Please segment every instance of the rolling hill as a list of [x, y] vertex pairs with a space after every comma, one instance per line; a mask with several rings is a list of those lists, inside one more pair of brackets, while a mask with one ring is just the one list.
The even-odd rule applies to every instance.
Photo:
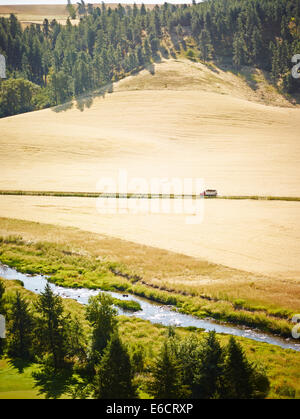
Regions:
[[[252, 90], [244, 79], [231, 73], [185, 60], [168, 60], [156, 65], [152, 68], [125, 79], [114, 85], [113, 92], [91, 97], [60, 107], [1, 119], [1, 189], [76, 191], [96, 191], [98, 180], [106, 176], [117, 177], [119, 169], [126, 169], [129, 177], [186, 177], [203, 178], [205, 187], [216, 187], [220, 194], [247, 195], [299, 196], [299, 168], [300, 148], [299, 143], [300, 109], [291, 107], [282, 97], [272, 91], [273, 102], [283, 106], [263, 105], [261, 94]], [[295, 279], [300, 271], [298, 260], [299, 215], [298, 202], [223, 201], [205, 202], [204, 222], [197, 226], [187, 226], [183, 215], [99, 215], [94, 201], [87, 198], [11, 197], [1, 196], [0, 216], [66, 225], [167, 249], [241, 269]], [[265, 82], [258, 91], [270, 90]]]
[[[59, 107], [1, 119], [0, 124], [2, 135], [0, 140], [2, 173], [0, 184], [1, 189], [84, 191], [95, 191], [97, 182], [103, 176], [116, 175], [119, 168], [127, 169], [130, 176], [142, 176], [148, 179], [154, 174], [158, 176], [203, 178], [206, 186], [216, 188], [221, 194], [246, 195], [300, 196], [299, 181], [300, 170], [299, 165], [300, 148], [299, 143], [300, 109], [261, 104], [261, 96], [253, 91], [240, 77], [185, 60], [171, 60], [155, 65], [154, 75], [145, 70], [138, 75], [125, 78], [114, 86], [114, 92], [87, 98]], [[270, 92], [274, 103], [289, 104], [275, 92]]]

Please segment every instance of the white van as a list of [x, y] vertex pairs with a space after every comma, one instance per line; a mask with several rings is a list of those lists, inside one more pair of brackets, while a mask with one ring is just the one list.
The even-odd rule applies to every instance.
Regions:
[[204, 196], [209, 197], [217, 197], [217, 190], [209, 189], [208, 189], [204, 191]]

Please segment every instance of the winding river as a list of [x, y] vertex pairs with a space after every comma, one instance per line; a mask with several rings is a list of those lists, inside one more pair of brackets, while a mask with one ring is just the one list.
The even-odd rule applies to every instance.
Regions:
[[179, 313], [170, 306], [162, 306], [156, 303], [150, 302], [140, 297], [132, 295], [125, 296], [116, 292], [112, 292], [82, 288], [77, 289], [61, 287], [49, 282], [46, 276], [40, 275], [30, 275], [21, 273], [14, 269], [0, 263], [0, 277], [9, 280], [13, 280], [17, 279], [22, 281], [26, 289], [35, 293], [40, 294], [45, 288], [47, 282], [56, 294], [64, 298], [70, 298], [75, 300], [82, 304], [87, 304], [89, 297], [97, 295], [100, 291], [109, 294], [113, 297], [125, 300], [132, 300], [137, 302], [141, 305], [141, 310], [135, 312], [125, 311], [117, 307], [119, 313], [128, 316], [134, 316], [155, 323], [160, 323], [166, 326], [173, 325], [173, 326], [190, 327], [190, 326], [203, 329], [207, 331], [215, 330], [218, 333], [223, 333], [248, 338], [256, 341], [269, 343], [285, 349], [292, 349], [300, 352], [300, 342], [292, 339], [288, 340], [277, 337], [255, 330], [215, 323], [212, 319], [201, 319], [190, 315]]

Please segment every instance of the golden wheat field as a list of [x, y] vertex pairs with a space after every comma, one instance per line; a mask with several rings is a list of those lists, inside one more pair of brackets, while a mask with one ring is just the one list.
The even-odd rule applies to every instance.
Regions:
[[[55, 109], [49, 109], [2, 119], [0, 123], [1, 176], [0, 189], [54, 191], [97, 191], [97, 182], [107, 176], [117, 177], [119, 169], [126, 170], [129, 178], [136, 176], [149, 180], [153, 177], [202, 178], [206, 188], [216, 188], [221, 195], [258, 195], [299, 197], [300, 161], [299, 133], [300, 129], [300, 109], [292, 106], [271, 88], [259, 73], [254, 75], [257, 81], [257, 91], [253, 90], [243, 78], [221, 69], [213, 68], [181, 59], [165, 61], [115, 84], [112, 93], [99, 94]], [[78, 227], [84, 230], [105, 234], [177, 252], [231, 267], [297, 281], [299, 277], [299, 240], [300, 234], [299, 202], [205, 200], [203, 222], [197, 226], [186, 225], [184, 215], [98, 214], [95, 199], [83, 198], [16, 197], [0, 196], [0, 216]]]
[[[92, 3], [102, 10], [92, 11], [89, 1], [77, 0], [58, 5], [0, 5], [0, 36], [4, 32], [0, 77], [8, 76], [8, 82], [0, 79], [0, 322], [0, 399], [45, 398], [115, 398], [116, 394], [139, 399], [174, 398], [300, 398], [299, 318], [300, 302], [300, 94], [288, 72], [288, 61], [299, 41], [297, 8], [291, 4], [243, 5], [235, 1], [210, 4], [145, 4], [151, 13], [136, 10], [141, 4], [120, 3]], [[127, 413], [133, 407], [115, 405], [106, 407], [106, 413]], [[25, 34], [20, 35], [10, 14], [15, 14]], [[6, 117], [23, 109], [43, 109]], [[297, 80], [298, 63], [290, 73]], [[64, 102], [68, 97], [72, 101], [48, 108], [49, 104]], [[16, 54], [10, 58], [11, 46], [16, 48]], [[214, 359], [217, 368], [209, 374]], [[174, 381], [166, 389], [165, 381]], [[290, 62], [297, 63], [297, 53]]]
[[[12, 13], [16, 15], [21, 24], [23, 28], [31, 24], [42, 24], [45, 18], [51, 21], [55, 18], [59, 24], [65, 25], [69, 14], [66, 8], [66, 5], [54, 4], [43, 4], [45, 5], [37, 4], [31, 4], [27, 5], [0, 5], [0, 16], [7, 17]], [[111, 3], [113, 4], [106, 3], [106, 6], [113, 8], [117, 7], [117, 3]], [[76, 24], [80, 23], [78, 18], [70, 21], [72, 24]], [[97, 3], [94, 3], [94, 7], [101, 7], [101, 2]], [[148, 5], [146, 7], [152, 7], [154, 6]]]
[[[186, 63], [186, 73], [182, 80], [182, 63], [173, 61], [157, 65], [153, 76], [146, 71], [130, 80], [125, 79], [115, 86], [114, 93], [86, 99], [74, 104], [70, 110], [67, 106], [14, 116], [0, 120], [1, 138], [0, 142], [1, 158], [1, 170], [0, 189], [95, 191], [98, 180], [104, 176], [115, 176], [120, 168], [128, 170], [128, 176], [142, 176], [149, 179], [154, 175], [162, 177], [184, 177], [203, 178], [206, 187], [216, 188], [220, 194], [243, 195], [299, 196], [300, 156], [299, 132], [300, 126], [300, 108], [268, 106], [247, 100], [248, 88], [246, 84], [234, 85], [239, 78], [233, 75], [230, 81], [203, 66], [198, 68], [196, 64]], [[215, 92], [218, 83], [223, 86], [222, 95]], [[164, 77], [170, 84], [162, 82]]]
[[[300, 246], [300, 221], [299, 202], [236, 200], [205, 200], [203, 204], [203, 221], [197, 225], [187, 223], [187, 216], [179, 214], [151, 214], [141, 210], [139, 214], [135, 214], [131, 209], [127, 214], [105, 214], [97, 212], [97, 199], [91, 198], [61, 197], [0, 196], [0, 216], [61, 225], [62, 226], [73, 226], [83, 230], [115, 237], [176, 252], [242, 270], [270, 275], [277, 277], [295, 280], [299, 280], [300, 268], [299, 250]], [[138, 202], [139, 209], [145, 203]], [[170, 206], [172, 212], [172, 202]]]
[[9, 17], [11, 13], [15, 14], [15, 15], [21, 23], [22, 27], [26, 27], [32, 23], [37, 24], [42, 24], [45, 18], [50, 21], [56, 19], [60, 24], [65, 24], [68, 16], [68, 13], [65, 5], [35, 5], [0, 5], [0, 16]]
[[[222, 300], [242, 298], [255, 304], [262, 304], [268, 307], [279, 307], [299, 311], [300, 283], [296, 274], [289, 277], [272, 274], [261, 274], [247, 271], [243, 269], [237, 269], [180, 253], [173, 252], [156, 246], [150, 246], [97, 232], [87, 231], [72, 226], [67, 227], [60, 223], [56, 213], [55, 225], [10, 218], [0, 218], [0, 237], [20, 236], [29, 243], [40, 241], [60, 244], [71, 250], [80, 254], [95, 256], [101, 260], [108, 260], [123, 264], [129, 269], [142, 277], [142, 283], [152, 288], [157, 288], [177, 293], [188, 293], [192, 295], [210, 295]], [[88, 226], [92, 229], [92, 225]]]

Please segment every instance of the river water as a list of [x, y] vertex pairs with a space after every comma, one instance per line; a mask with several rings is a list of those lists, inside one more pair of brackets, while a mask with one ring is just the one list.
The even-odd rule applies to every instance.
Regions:
[[97, 295], [100, 292], [104, 292], [116, 298], [124, 300], [132, 300], [137, 302], [141, 305], [141, 310], [135, 312], [127, 311], [117, 308], [119, 314], [124, 314], [127, 316], [134, 316], [155, 323], [160, 323], [166, 326], [196, 327], [209, 331], [214, 330], [218, 333], [223, 333], [235, 336], [239, 336], [251, 339], [256, 341], [263, 342], [279, 346], [286, 349], [292, 349], [300, 352], [300, 342], [295, 340], [291, 336], [291, 340], [284, 339], [277, 337], [252, 329], [219, 324], [210, 319], [202, 319], [189, 315], [180, 313], [174, 310], [174, 307], [168, 306], [162, 306], [156, 303], [150, 302], [140, 297], [132, 295], [125, 296], [121, 293], [81, 288], [78, 289], [61, 287], [49, 282], [46, 276], [42, 275], [30, 275], [21, 273], [14, 269], [0, 263], [0, 277], [9, 280], [18, 279], [24, 283], [24, 288], [38, 294], [44, 291], [47, 282], [55, 293], [63, 298], [70, 298], [75, 300], [82, 304], [87, 304], [89, 297]]

